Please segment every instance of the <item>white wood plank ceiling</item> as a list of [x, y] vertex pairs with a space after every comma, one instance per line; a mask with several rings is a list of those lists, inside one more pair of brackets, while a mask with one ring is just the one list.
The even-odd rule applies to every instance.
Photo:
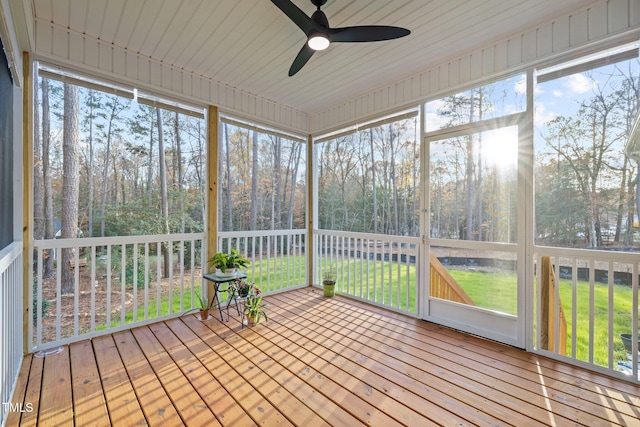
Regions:
[[[370, 43], [334, 43], [326, 50], [315, 54], [303, 69], [293, 77], [287, 77], [288, 69], [305, 40], [305, 36], [277, 7], [267, 0], [33, 0], [35, 19], [136, 53], [288, 106], [302, 112], [313, 114], [366, 92], [393, 83], [423, 70], [551, 20], [555, 17], [589, 6], [593, 1], [577, 0], [329, 0], [323, 8], [332, 27], [360, 25], [394, 25], [411, 29], [411, 35], [398, 40]], [[316, 9], [309, 0], [293, 0], [295, 4], [309, 15]]]

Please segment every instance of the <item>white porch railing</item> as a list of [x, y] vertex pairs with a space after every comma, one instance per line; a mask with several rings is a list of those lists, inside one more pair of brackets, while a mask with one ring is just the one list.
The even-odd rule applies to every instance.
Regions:
[[[29, 306], [35, 309], [29, 326], [30, 346], [33, 351], [43, 349], [180, 315], [186, 311], [197, 308], [196, 291], [206, 293], [202, 286], [202, 267], [205, 262], [205, 233], [187, 234], [43, 240], [35, 241], [34, 278], [31, 284]], [[74, 255], [68, 265], [62, 265], [60, 254], [63, 249], [71, 249]], [[63, 285], [63, 269], [72, 270], [73, 283]], [[50, 256], [53, 262], [49, 274], [45, 278], [45, 260]], [[62, 290], [70, 284], [71, 292], [64, 294]]]
[[23, 355], [22, 313], [23, 303], [23, 246], [21, 242], [15, 242], [0, 251], [0, 349], [0, 380], [1, 384], [0, 393], [0, 425], [4, 425], [9, 410], [15, 410], [4, 404], [9, 403], [22, 361]]
[[336, 292], [344, 294], [405, 313], [412, 315], [417, 315], [419, 238], [362, 233], [322, 230], [316, 230], [315, 235], [315, 277], [313, 283], [321, 285], [323, 271], [331, 267], [337, 272]]
[[267, 231], [221, 232], [218, 235], [218, 251], [229, 252], [232, 248], [237, 250], [250, 260], [251, 264], [247, 270], [248, 280], [253, 282], [265, 293], [273, 293], [302, 287], [307, 285], [306, 264], [307, 255], [306, 248], [306, 230], [271, 230]]
[[[560, 285], [555, 288], [555, 301], [561, 300], [567, 323], [567, 340], [566, 357], [578, 365], [584, 365], [594, 370], [625, 377], [633, 381], [640, 382], [638, 370], [638, 293], [640, 266], [639, 254], [616, 251], [586, 250], [546, 247], [535, 247], [536, 275], [536, 308], [541, 306], [542, 256], [550, 256], [556, 282]], [[559, 306], [556, 305], [553, 315], [556, 341], [550, 348], [557, 348], [560, 336], [559, 325]], [[541, 328], [536, 328], [536, 346], [539, 350], [541, 339]], [[541, 310], [536, 309], [536, 325], [542, 325]], [[627, 348], [623, 342], [622, 334], [628, 334], [636, 339], [629, 339]]]

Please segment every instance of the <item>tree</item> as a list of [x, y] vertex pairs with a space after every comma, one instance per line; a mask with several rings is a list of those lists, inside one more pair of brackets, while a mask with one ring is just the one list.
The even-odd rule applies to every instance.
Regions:
[[[51, 139], [50, 124], [49, 80], [43, 77], [41, 81], [42, 93], [42, 162], [44, 210], [45, 229], [44, 234], [44, 239], [53, 239], [55, 234], [53, 216], [53, 195], [51, 182], [52, 176], [50, 169], [50, 143]], [[53, 257], [50, 252], [44, 260], [43, 276], [50, 277], [53, 273]]]
[[[42, 159], [43, 155], [42, 150], [42, 129], [40, 129], [40, 119], [39, 108], [34, 108], [34, 144], [33, 148], [34, 156], [33, 166], [34, 164], [33, 177], [34, 184], [33, 197], [33, 205], [34, 217], [33, 236], [35, 240], [43, 239], [45, 234], [44, 201], [44, 184], [42, 170]], [[38, 105], [39, 99], [37, 83], [34, 87], [34, 104]]]
[[607, 94], [598, 86], [594, 95], [591, 99], [581, 102], [578, 112], [575, 116], [558, 116], [549, 122], [547, 134], [543, 136], [547, 144], [571, 169], [582, 197], [588, 202], [585, 214], [585, 224], [588, 224], [587, 234], [590, 247], [602, 246], [601, 217], [603, 202], [599, 188], [599, 180], [605, 170], [610, 168], [612, 152], [611, 147], [624, 138], [624, 134], [619, 131], [619, 119], [614, 112], [619, 98], [614, 94]]
[[89, 90], [84, 103], [88, 108], [84, 121], [84, 128], [88, 133], [87, 142], [89, 151], [89, 155], [87, 171], [88, 189], [87, 213], [88, 219], [88, 235], [93, 236], [93, 220], [94, 214], [93, 210], [94, 204], [94, 172], [93, 168], [94, 162], [94, 131], [97, 125], [96, 120], [101, 115], [100, 110], [102, 108], [100, 92], [93, 90]]
[[[78, 120], [79, 112], [78, 105], [79, 101], [78, 96], [79, 90], [77, 86], [64, 83], [64, 116], [63, 139], [63, 177], [61, 227], [61, 238], [76, 238], [78, 225], [78, 184], [79, 180], [77, 162], [78, 137]], [[74, 270], [68, 267], [73, 265], [74, 255], [74, 249], [65, 247], [62, 251], [61, 263], [62, 273], [62, 294], [74, 293]]]
[[109, 160], [112, 155], [111, 150], [111, 146], [114, 135], [118, 134], [121, 130], [118, 125], [117, 121], [120, 114], [129, 107], [117, 96], [111, 96], [106, 103], [107, 111], [107, 122], [106, 135], [104, 135], [106, 141], [106, 145], [104, 157], [104, 163], [102, 183], [100, 215], [101, 217], [101, 229], [100, 236], [105, 237], [105, 213], [108, 187], [109, 177]]
[[[166, 169], [164, 145], [163, 123], [160, 109], [156, 107], [158, 134], [159, 167], [159, 175], [161, 191], [161, 212], [163, 220], [163, 226], [165, 234], [170, 234], [168, 201], [167, 192]], [[163, 258], [164, 262], [163, 277], [165, 278], [169, 277], [169, 252], [170, 248], [163, 245]]]

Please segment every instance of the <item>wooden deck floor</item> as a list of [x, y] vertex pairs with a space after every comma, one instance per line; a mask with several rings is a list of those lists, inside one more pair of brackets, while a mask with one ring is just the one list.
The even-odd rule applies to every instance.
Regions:
[[168, 427], [176, 425], [204, 426], [295, 425], [303, 427], [325, 425], [348, 426], [506, 425], [523, 426], [552, 425], [613, 425], [640, 426], [640, 387], [525, 352], [340, 297], [325, 300], [320, 291], [308, 288], [267, 297], [269, 321], [252, 328], [241, 329], [237, 317], [223, 323], [215, 319], [201, 322], [191, 315], [66, 346], [63, 352], [42, 358], [26, 356], [12, 402], [31, 403], [33, 412], [11, 412], [7, 425], [78, 426], [109, 425], [122, 426], [147, 425]]

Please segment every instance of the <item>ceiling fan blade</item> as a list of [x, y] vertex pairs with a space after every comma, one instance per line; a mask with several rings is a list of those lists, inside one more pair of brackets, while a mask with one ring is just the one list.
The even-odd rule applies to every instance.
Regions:
[[336, 28], [330, 29], [329, 40], [332, 42], [367, 42], [389, 40], [406, 36], [410, 34], [410, 30], [400, 27], [371, 25], [373, 26], [359, 26]]
[[305, 34], [309, 34], [314, 27], [313, 21], [299, 8], [289, 0], [271, 0], [274, 5], [275, 5], [291, 19]]
[[309, 47], [307, 43], [305, 43], [294, 60], [291, 66], [288, 74], [290, 77], [294, 75], [308, 62], [311, 57], [316, 51]]

